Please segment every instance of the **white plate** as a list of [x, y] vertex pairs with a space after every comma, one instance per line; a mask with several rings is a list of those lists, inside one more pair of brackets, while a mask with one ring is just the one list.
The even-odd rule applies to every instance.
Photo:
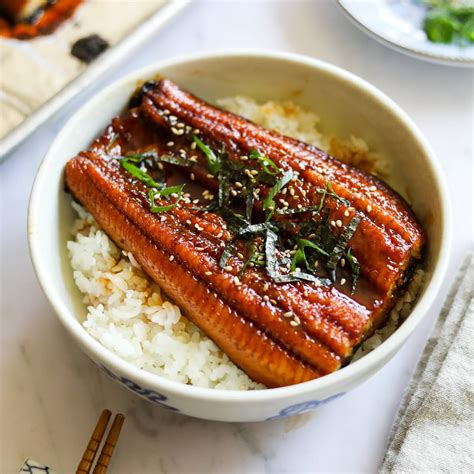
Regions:
[[189, 0], [169, 0], [166, 4], [159, 8], [149, 19], [144, 22], [115, 46], [111, 48], [97, 59], [78, 76], [36, 110], [0, 140], [0, 164], [13, 149], [70, 100], [107, 71], [117, 66], [119, 62], [154, 34], [191, 1]]
[[380, 42], [398, 51], [419, 59], [450, 66], [474, 67], [474, 46], [462, 47], [451, 44], [447, 45], [430, 42], [422, 28], [422, 24], [427, 11], [421, 0], [338, 0], [338, 3], [351, 20], [361, 29]]

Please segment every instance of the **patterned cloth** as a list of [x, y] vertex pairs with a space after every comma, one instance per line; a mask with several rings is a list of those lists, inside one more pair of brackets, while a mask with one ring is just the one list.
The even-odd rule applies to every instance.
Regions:
[[443, 308], [439, 319], [419, 362], [414, 376], [403, 400], [391, 434], [387, 452], [381, 468], [381, 473], [396, 472], [438, 472], [455, 473], [474, 472], [474, 274], [474, 252], [465, 262]]

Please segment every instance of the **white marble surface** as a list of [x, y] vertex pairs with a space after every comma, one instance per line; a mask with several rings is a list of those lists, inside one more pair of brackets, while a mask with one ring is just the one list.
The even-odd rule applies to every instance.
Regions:
[[[65, 473], [73, 471], [99, 412], [104, 407], [125, 413], [127, 419], [112, 467], [114, 473], [185, 472], [227, 473], [234, 472], [375, 472], [382, 458], [389, 430], [402, 394], [455, 271], [473, 241], [472, 216], [473, 72], [419, 62], [379, 45], [351, 25], [331, 0], [314, 0], [310, 2], [199, 2], [192, 5], [116, 71], [88, 90], [35, 133], [0, 167], [1, 217], [1, 430], [0, 473], [16, 472], [26, 457], [40, 460]], [[449, 276], [436, 304], [402, 351], [380, 372], [361, 387], [310, 414], [287, 420], [253, 424], [223, 424], [196, 420], [170, 413], [139, 399], [101, 374], [66, 335], [45, 299], [34, 276], [28, 255], [26, 233], [27, 202], [36, 169], [48, 146], [67, 118], [98, 89], [121, 75], [162, 58], [209, 49], [244, 47], [291, 51], [311, 55], [343, 67], [369, 80], [397, 101], [413, 118], [435, 148], [447, 177], [454, 210], [455, 228]]]

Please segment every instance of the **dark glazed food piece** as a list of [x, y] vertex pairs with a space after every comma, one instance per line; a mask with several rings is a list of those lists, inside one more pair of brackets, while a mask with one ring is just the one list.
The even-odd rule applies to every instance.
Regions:
[[106, 41], [97, 34], [93, 34], [84, 38], [82, 38], [75, 42], [71, 49], [71, 54], [83, 62], [90, 63], [106, 50], [109, 46], [108, 42]]
[[[115, 242], [122, 248], [132, 253], [144, 269], [202, 330], [217, 343], [226, 354], [253, 379], [272, 387], [295, 384], [333, 372], [349, 361], [355, 348], [383, 322], [413, 261], [419, 259], [424, 239], [423, 233], [404, 200], [378, 180], [356, 169], [340, 163], [314, 147], [264, 129], [240, 117], [213, 107], [189, 94], [166, 79], [153, 83], [147, 83], [130, 103], [134, 108], [117, 118], [91, 148], [69, 161], [66, 168], [66, 183], [75, 198], [85, 206]], [[292, 190], [286, 195], [283, 189], [273, 197], [276, 203], [287, 200], [288, 210], [321, 204], [321, 188], [331, 189], [333, 194], [325, 200], [323, 211], [306, 213], [303, 221], [321, 225], [324, 212], [336, 239], [346, 232], [352, 222], [357, 222], [347, 244], [360, 264], [360, 279], [353, 295], [346, 268], [338, 256], [334, 284], [299, 280], [278, 283], [265, 267], [243, 265], [249, 258], [249, 245], [235, 240], [236, 232], [220, 212], [197, 210], [195, 204], [185, 200], [172, 207], [168, 198], [157, 194], [150, 202], [150, 175], [144, 176], [120, 158], [150, 151], [174, 164], [159, 163], [166, 174], [178, 162], [187, 164], [179, 171], [207, 188], [222, 192], [222, 183], [210, 170], [208, 159], [196, 144], [195, 135], [212, 150], [225, 150], [231, 167], [245, 165], [255, 149], [261, 151], [283, 173], [293, 172]], [[262, 181], [255, 186], [254, 215], [260, 216], [273, 186]], [[288, 214], [275, 215], [274, 226], [289, 227], [293, 218]], [[222, 266], [223, 249], [235, 242], [235, 247]]]
[[0, 0], [0, 36], [9, 37], [19, 39], [31, 39], [35, 37], [52, 33], [58, 26], [73, 15], [76, 9], [83, 0], [45, 0], [40, 2], [29, 0]]

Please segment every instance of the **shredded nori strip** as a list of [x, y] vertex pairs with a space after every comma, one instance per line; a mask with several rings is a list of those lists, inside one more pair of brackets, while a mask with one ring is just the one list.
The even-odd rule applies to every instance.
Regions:
[[299, 208], [277, 209], [274, 213], [281, 215], [293, 215], [310, 212], [318, 212], [320, 211], [320, 207], [319, 205], [317, 206], [310, 206]]
[[177, 156], [167, 155], [161, 155], [156, 158], [158, 162], [163, 162], [182, 167], [189, 167], [193, 166], [193, 162], [189, 160]]
[[228, 259], [233, 253], [235, 249], [237, 239], [235, 236], [233, 239], [228, 242], [220, 258], [219, 263], [220, 268], [225, 268]]
[[358, 226], [361, 218], [355, 217], [351, 219], [348, 225], [340, 235], [337, 239], [336, 243], [334, 247], [326, 264], [326, 268], [330, 275], [332, 281], [335, 281], [336, 277], [336, 268], [344, 253], [348, 243]]
[[357, 284], [359, 276], [360, 270], [360, 265], [356, 259], [352, 254], [352, 250], [353, 249], [349, 248], [346, 253], [347, 262], [348, 262], [351, 269], [352, 277], [352, 291], [351, 289], [352, 294], [354, 294]]
[[221, 209], [229, 205], [230, 193], [230, 187], [229, 176], [226, 170], [220, 170], [218, 177], [219, 186], [218, 191], [218, 204]]
[[246, 219], [250, 222], [251, 222], [253, 210], [254, 200], [254, 194], [253, 196], [254, 188], [253, 183], [249, 180], [246, 190], [247, 195], [246, 196]]

